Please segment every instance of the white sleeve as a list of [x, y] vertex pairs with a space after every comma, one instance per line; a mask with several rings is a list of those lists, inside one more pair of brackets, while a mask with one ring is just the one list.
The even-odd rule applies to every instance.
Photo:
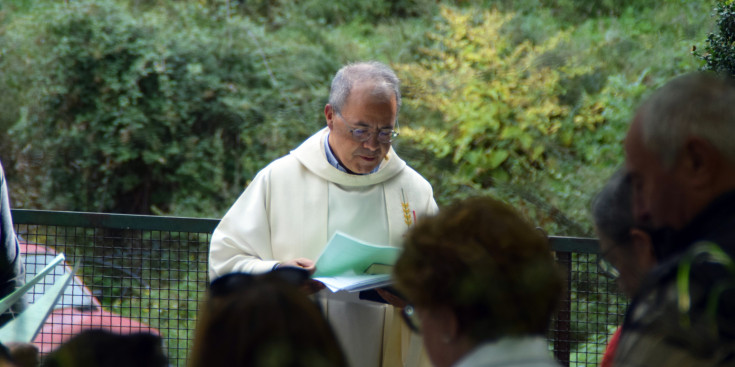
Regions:
[[258, 174], [225, 215], [213, 233], [209, 251], [209, 271], [210, 281], [219, 276], [232, 272], [264, 273], [271, 270], [277, 262], [273, 258], [272, 254], [268, 204], [270, 171], [268, 166]]

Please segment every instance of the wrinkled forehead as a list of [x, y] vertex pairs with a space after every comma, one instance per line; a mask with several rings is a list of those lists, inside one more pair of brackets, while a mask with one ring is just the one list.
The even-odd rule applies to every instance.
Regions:
[[354, 97], [358, 102], [365, 103], [385, 103], [389, 104], [396, 101], [396, 96], [393, 89], [387, 82], [380, 80], [365, 80], [358, 82], [352, 87], [348, 101]]
[[350, 94], [340, 114], [345, 117], [348, 122], [355, 123], [385, 126], [392, 126], [395, 122], [397, 118], [397, 109], [395, 96], [389, 89], [387, 93], [375, 92], [375, 88], [374, 84], [367, 84], [362, 86], [357, 86]]

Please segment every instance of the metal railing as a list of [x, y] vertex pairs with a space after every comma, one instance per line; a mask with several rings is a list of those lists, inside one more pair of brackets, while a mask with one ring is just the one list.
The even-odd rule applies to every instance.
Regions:
[[[207, 285], [207, 258], [210, 238], [219, 220], [135, 215], [27, 210], [16, 210], [11, 211], [16, 229], [23, 242], [40, 245], [66, 254], [68, 264], [80, 263], [79, 278], [90, 294], [61, 300], [71, 304], [81, 297], [95, 297], [101, 304], [103, 310], [111, 312], [110, 319], [124, 326], [128, 319], [133, 319], [158, 330], [165, 342], [171, 365], [185, 366], [193, 338], [197, 312]], [[598, 246], [595, 239], [551, 237], [551, 244], [559, 263], [567, 273], [567, 291], [550, 331], [549, 339], [555, 355], [565, 366], [597, 366], [609, 335], [621, 321], [626, 306], [625, 299], [617, 291], [613, 283], [598, 273], [596, 265]], [[77, 307], [80, 312], [89, 308]]]

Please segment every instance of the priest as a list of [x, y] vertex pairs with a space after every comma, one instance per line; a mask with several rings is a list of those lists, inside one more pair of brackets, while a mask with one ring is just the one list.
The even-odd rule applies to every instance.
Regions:
[[[289, 154], [271, 163], [260, 171], [223, 218], [213, 234], [209, 254], [209, 271], [211, 279], [230, 272], [264, 273], [280, 266], [297, 266], [314, 272], [315, 261], [333, 234], [340, 231], [364, 241], [380, 245], [401, 246], [404, 232], [422, 216], [434, 214], [437, 209], [430, 184], [397, 155], [390, 144], [398, 135], [397, 117], [401, 105], [400, 84], [394, 72], [382, 63], [372, 61], [349, 64], [338, 71], [332, 82], [329, 100], [324, 109], [327, 126], [309, 138]], [[389, 305], [341, 296], [322, 289], [327, 316], [335, 329], [351, 365], [355, 367], [404, 366], [421, 363], [415, 347], [421, 343], [402, 328], [398, 310]]]

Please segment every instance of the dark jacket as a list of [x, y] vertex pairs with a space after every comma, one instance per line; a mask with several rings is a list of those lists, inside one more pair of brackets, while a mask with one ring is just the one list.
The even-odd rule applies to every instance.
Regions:
[[717, 198], [680, 231], [659, 230], [652, 233], [652, 239], [659, 265], [648, 274], [629, 308], [622, 328], [623, 332], [615, 358], [615, 366], [652, 365], [685, 365], [690, 366], [735, 365], [735, 190]]

